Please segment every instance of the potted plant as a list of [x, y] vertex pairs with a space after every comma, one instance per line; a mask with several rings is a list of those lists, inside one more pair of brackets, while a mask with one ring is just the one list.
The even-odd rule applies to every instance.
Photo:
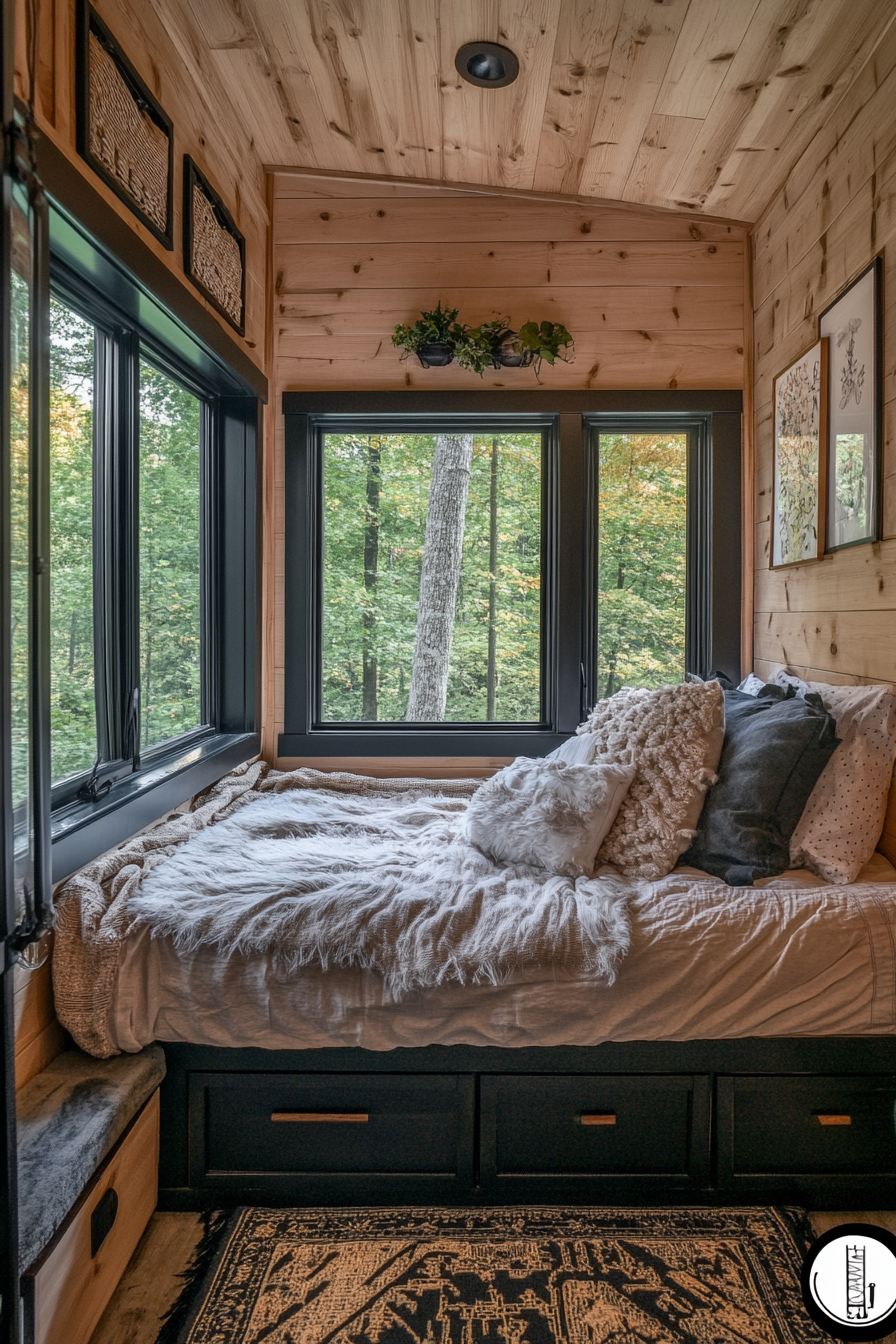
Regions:
[[[543, 321], [539, 324], [530, 321], [520, 328], [517, 337], [520, 345], [528, 352], [537, 377], [544, 359], [552, 365], [558, 358], [569, 363], [573, 357], [574, 345], [572, 336], [562, 324]], [[569, 356], [560, 352], [567, 347], [569, 348]]]
[[457, 322], [458, 309], [443, 309], [440, 300], [435, 310], [421, 312], [420, 317], [410, 326], [397, 324], [391, 342], [400, 349], [417, 355], [423, 368], [440, 367], [450, 364], [454, 357], [456, 348], [467, 330]]
[[497, 359], [497, 352], [502, 341], [512, 334], [508, 325], [509, 319], [499, 318], [465, 330], [463, 336], [456, 346], [455, 356], [460, 366], [475, 372], [481, 376], [486, 368], [499, 366]]

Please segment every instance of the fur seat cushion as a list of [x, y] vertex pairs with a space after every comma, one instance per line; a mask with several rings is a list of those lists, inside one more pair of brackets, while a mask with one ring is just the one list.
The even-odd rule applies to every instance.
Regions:
[[560, 759], [519, 758], [484, 783], [471, 800], [465, 818], [465, 837], [495, 861], [530, 864], [567, 877], [592, 876], [598, 848], [613, 823], [635, 773], [635, 766], [607, 764], [572, 764]]
[[637, 773], [598, 852], [598, 862], [612, 862], [624, 875], [656, 881], [670, 872], [693, 838], [708, 786], [715, 782], [724, 736], [724, 702], [722, 688], [717, 682], [692, 682], [652, 689], [624, 689], [597, 704], [578, 732], [596, 735], [601, 758], [611, 761], [627, 760], [632, 751]]

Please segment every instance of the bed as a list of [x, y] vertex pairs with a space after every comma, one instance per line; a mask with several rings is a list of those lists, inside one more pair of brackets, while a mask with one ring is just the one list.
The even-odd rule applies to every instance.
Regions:
[[[210, 946], [184, 950], [144, 929], [94, 928], [90, 964], [74, 969], [90, 916], [88, 895], [62, 903], [54, 972], [61, 1015], [87, 1049], [136, 1051], [154, 1040], [165, 1044], [169, 1070], [163, 1097], [161, 1207], [197, 1208], [251, 1201], [285, 1203], [544, 1201], [704, 1202], [795, 1199], [813, 1207], [855, 1207], [879, 1197], [880, 1181], [896, 1179], [896, 869], [877, 852], [854, 883], [835, 887], [800, 869], [740, 890], [685, 866], [639, 890], [630, 903], [632, 944], [611, 985], [566, 968], [523, 967], [496, 984], [447, 984], [393, 994], [377, 972], [357, 966], [286, 968], [270, 955], [222, 955]], [[219, 785], [211, 806], [223, 817], [267, 769], [256, 764]], [[70, 990], [76, 980], [91, 985], [91, 1029]], [[120, 894], [141, 867], [132, 853], [113, 882]]]

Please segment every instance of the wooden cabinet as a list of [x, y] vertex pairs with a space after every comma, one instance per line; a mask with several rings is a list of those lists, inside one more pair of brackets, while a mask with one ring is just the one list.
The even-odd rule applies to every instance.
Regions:
[[157, 1197], [159, 1140], [159, 1092], [154, 1093], [94, 1177], [43, 1256], [22, 1279], [26, 1309], [33, 1323], [33, 1344], [87, 1344], [155, 1208]]
[[404, 1188], [423, 1203], [472, 1180], [474, 1089], [470, 1076], [445, 1074], [192, 1074], [190, 1088], [190, 1184], [204, 1189], [232, 1189], [236, 1180], [256, 1197], [316, 1199], [322, 1190], [332, 1192], [335, 1202], [374, 1199], [386, 1188]]
[[524, 1182], [556, 1188], [574, 1187], [601, 1201], [603, 1187], [624, 1183], [630, 1188], [696, 1189], [707, 1183], [709, 1170], [709, 1080], [705, 1076], [675, 1075], [625, 1075], [535, 1076], [501, 1075], [481, 1079], [481, 1170], [483, 1186], [506, 1187], [508, 1193]]
[[790, 1191], [794, 1197], [809, 1197], [816, 1186], [853, 1200], [858, 1190], [873, 1192], [875, 1182], [896, 1180], [896, 1129], [894, 1125], [896, 1078], [878, 1075], [841, 1076], [721, 1076], [717, 1081], [718, 1184], [725, 1190], [747, 1189], [753, 1193]]

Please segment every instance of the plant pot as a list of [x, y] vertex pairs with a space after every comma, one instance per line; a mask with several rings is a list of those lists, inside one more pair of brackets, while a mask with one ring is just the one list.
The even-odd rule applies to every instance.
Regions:
[[532, 360], [532, 351], [522, 345], [516, 337], [511, 337], [502, 342], [494, 351], [495, 367], [521, 367], [528, 366]]
[[445, 366], [453, 362], [454, 348], [449, 342], [433, 342], [419, 345], [415, 351], [421, 364], [424, 368]]

